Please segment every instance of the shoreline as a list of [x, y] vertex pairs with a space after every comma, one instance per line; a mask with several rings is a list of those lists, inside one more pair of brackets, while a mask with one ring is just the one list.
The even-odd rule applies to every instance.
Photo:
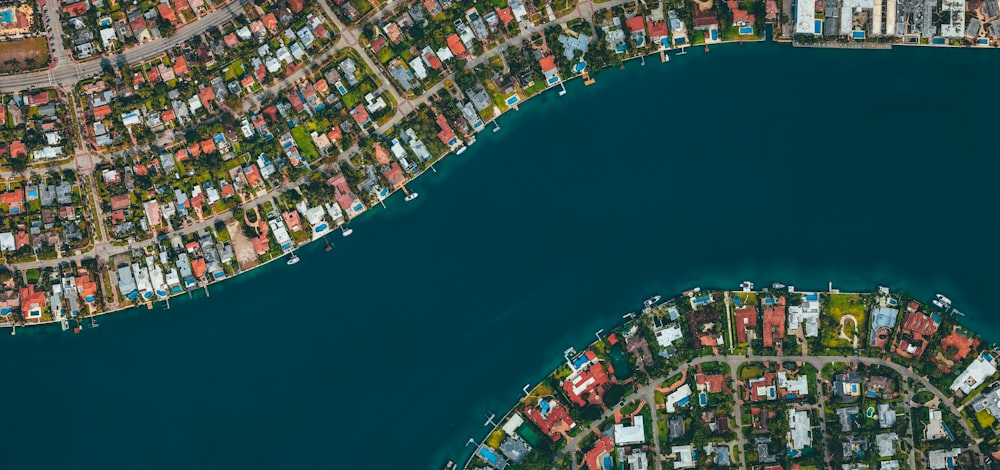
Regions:
[[[539, 399], [557, 397], [562, 393], [552, 393], [552, 387], [546, 387], [546, 382], [555, 379], [560, 370], [573, 359], [580, 360], [599, 345], [608, 342], [611, 336], [620, 335], [627, 325], [634, 327], [645, 319], [649, 319], [658, 314], [658, 310], [667, 305], [673, 306], [678, 302], [693, 302], [698, 295], [713, 296], [722, 292], [725, 296], [725, 314], [730, 324], [728, 331], [730, 342], [734, 333], [732, 329], [733, 314], [730, 310], [730, 295], [750, 294], [761, 300], [767, 295], [783, 298], [787, 295], [799, 295], [814, 294], [818, 296], [843, 295], [848, 296], [883, 296], [896, 299], [897, 303], [890, 304], [898, 308], [897, 317], [893, 333], [889, 341], [888, 349], [883, 349], [880, 355], [870, 355], [874, 346], [864, 344], [861, 349], [855, 349], [855, 355], [851, 357], [843, 357], [828, 350], [791, 356], [772, 356], [756, 354], [751, 350], [745, 353], [736, 353], [731, 342], [727, 353], [725, 345], [720, 345], [719, 350], [699, 348], [693, 359], [677, 366], [670, 367], [664, 377], [677, 377], [683, 372], [687, 371], [687, 367], [715, 360], [738, 358], [744, 359], [739, 363], [748, 364], [763, 361], [779, 360], [785, 357], [799, 359], [817, 359], [829, 361], [833, 358], [846, 359], [843, 362], [885, 364], [893, 368], [906, 365], [893, 362], [889, 354], [894, 345], [894, 341], [898, 341], [905, 314], [910, 311], [902, 309], [906, 301], [919, 302], [905, 292], [894, 292], [890, 294], [890, 289], [882, 286], [874, 291], [844, 292], [834, 287], [831, 281], [826, 290], [799, 290], [795, 286], [766, 288], [758, 290], [748, 289], [737, 290], [693, 288], [662, 300], [657, 300], [654, 305], [635, 312], [628, 312], [620, 316], [622, 320], [609, 327], [603, 328], [596, 333], [597, 337], [579, 350], [571, 346], [565, 352], [563, 358], [567, 362], [563, 362], [537, 380], [527, 384], [523, 387], [516, 402], [500, 417], [492, 413], [487, 414], [487, 421], [484, 425], [488, 430], [477, 440], [471, 437], [465, 448], [475, 442], [475, 446], [464, 459], [464, 464], [459, 465], [451, 460], [439, 468], [446, 470], [467, 470], [483, 468], [499, 468], [484, 460], [480, 451], [486, 449], [503, 458], [498, 449], [487, 445], [487, 440], [496, 433], [505, 432], [508, 436], [513, 434], [504, 429], [504, 425], [516, 415], [521, 420], [522, 409], [528, 400], [534, 398]], [[928, 312], [948, 316], [955, 327], [963, 330], [974, 338], [982, 338], [975, 332], [969, 330], [963, 323], [965, 313], [953, 308], [949, 299], [945, 309], [935, 305], [939, 301], [934, 299], [934, 305], [919, 303]], [[954, 398], [957, 405], [961, 399], [961, 404], [956, 411], [961, 411], [973, 398], [987, 393], [980, 383], [971, 393]], [[995, 358], [998, 352], [996, 342], [981, 348], [980, 353], [990, 352]], [[587, 449], [561, 449], [556, 456], [561, 458], [568, 454], [573, 455]], [[928, 383], [931, 391], [940, 399], [951, 395], [943, 392], [932, 383]], [[741, 458], [745, 457], [746, 448], [738, 448], [737, 452]], [[748, 303], [744, 306], [754, 305], [759, 317], [761, 310], [761, 306]], [[619, 405], [630, 401], [632, 397], [627, 394]], [[548, 390], [548, 394], [536, 393], [543, 387]], [[561, 461], [550, 461], [555, 470]], [[985, 439], [973, 436], [977, 443], [987, 441]], [[574, 456], [572, 468], [577, 469], [576, 460]], [[565, 439], [555, 442], [560, 445], [565, 443]], [[871, 314], [867, 310], [864, 315], [866, 319]], [[682, 378], [676, 385], [681, 384], [686, 379]], [[654, 467], [651, 463], [649, 468], [659, 468], [659, 464]], [[656, 423], [652, 432], [656, 433]], [[874, 309], [875, 303], [868, 306]], [[569, 403], [570, 408], [574, 407], [573, 403]], [[862, 325], [856, 325], [859, 331]], [[913, 371], [912, 364], [908, 370]], [[960, 414], [959, 419], [966, 418]], [[751, 468], [745, 465], [740, 468]], [[937, 294], [940, 300], [942, 294]], [[926, 381], [927, 377], [920, 377]], [[529, 422], [525, 418], [524, 423]]]
[[[281, 259], [286, 259], [287, 255], [333, 233], [336, 228], [346, 224], [346, 222], [332, 229], [320, 238], [305, 241], [286, 252], [269, 260], [233, 274], [222, 279], [201, 283], [195, 288], [172, 293], [165, 299], [152, 299], [146, 302], [137, 303], [70, 318], [56, 319], [14, 325], [9, 322], [0, 323], [0, 328], [20, 328], [39, 327], [60, 324], [65, 320], [70, 322], [77, 321], [81, 326], [83, 319], [117, 313], [144, 306], [152, 309], [154, 304], [161, 302], [169, 303], [170, 299], [186, 294], [191, 294], [198, 289], [206, 289], [210, 286], [242, 275]], [[866, 49], [891, 50], [892, 43], [883, 44], [890, 47], [859, 47], [855, 46], [837, 47], [840, 43], [800, 44], [790, 41], [784, 41], [774, 38], [770, 41], [765, 38], [724, 40], [711, 44], [694, 44], [666, 49], [651, 49], [620, 60], [623, 67], [625, 63], [637, 60], [644, 61], [645, 57], [656, 56], [662, 53], [668, 55], [673, 51], [675, 56], [688, 54], [687, 48], [709, 48], [705, 53], [709, 53], [712, 46], [728, 46], [737, 45], [742, 47], [743, 43], [771, 43], [796, 47], [840, 49]], [[474, 137], [484, 131], [491, 124], [498, 126], [497, 121], [507, 113], [520, 111], [520, 107], [548, 91], [570, 83], [577, 79], [583, 79], [584, 70], [549, 86], [534, 94], [526, 97], [521, 101], [488, 120], [483, 121], [483, 130], [469, 134], [475, 139], [470, 143], [463, 143], [464, 148], [468, 148], [477, 141]], [[450, 155], [458, 156], [455, 149], [449, 149], [428, 164], [427, 168], [413, 175], [406, 183], [411, 183]], [[255, 201], [266, 198], [274, 193], [279, 194], [290, 188], [284, 186], [280, 186], [241, 204], [243, 206], [254, 204]], [[904, 44], [908, 46], [946, 47], [957, 48], [986, 48], [978, 45], [962, 46], [955, 46], [928, 44]], [[108, 245], [121, 250], [106, 256], [110, 257], [130, 252], [128, 245]], [[384, 201], [390, 198], [402, 189], [393, 189], [376, 204], [388, 209]], [[39, 260], [57, 266], [66, 260], [61, 257], [48, 260]], [[94, 257], [84, 254], [70, 256], [71, 259], [85, 259]], [[592, 79], [600, 72], [613, 69], [612, 65], [593, 72]], [[358, 217], [376, 207], [374, 205], [365, 209]], [[200, 221], [212, 220], [216, 215]], [[107, 280], [111, 282], [110, 275]], [[17, 263], [11, 265], [16, 267]]]

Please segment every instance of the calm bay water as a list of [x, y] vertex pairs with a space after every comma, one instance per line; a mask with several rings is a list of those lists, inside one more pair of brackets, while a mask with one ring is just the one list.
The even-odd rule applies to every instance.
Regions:
[[171, 310], [137, 310], [101, 320], [102, 328], [79, 335], [32, 331], [0, 337], [5, 405], [0, 424], [5, 440], [2, 468], [434, 468], [448, 458], [463, 459], [465, 439], [483, 437], [485, 413], [506, 411], [526, 383], [538, 381], [568, 346], [581, 347], [652, 293], [673, 294], [696, 285], [734, 288], [745, 278], [766, 285], [777, 280], [805, 288], [873, 289], [879, 283], [927, 297], [945, 291], [968, 316], [968, 324], [994, 341], [1000, 337], [989, 303], [998, 282], [997, 162], [980, 84], [1000, 71], [996, 55], [987, 51], [900, 49], [891, 52], [808, 50], [759, 44], [692, 51], [663, 65], [655, 59], [600, 73], [594, 86], [571, 83], [567, 97], [548, 93], [502, 120], [500, 134], [486, 133], [472, 149], [410, 185], [422, 197], [408, 205], [396, 197], [352, 225], [356, 233], [327, 254], [319, 245], [302, 250], [302, 262], [294, 266], [274, 265], [212, 288], [211, 298], [175, 301]]

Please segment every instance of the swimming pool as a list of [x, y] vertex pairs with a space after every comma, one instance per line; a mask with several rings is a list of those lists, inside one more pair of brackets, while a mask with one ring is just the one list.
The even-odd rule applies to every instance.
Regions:
[[559, 77], [557, 76], [551, 76], [547, 81], [550, 85], [558, 83], [559, 79]]
[[945, 39], [943, 38], [932, 38], [931, 41], [932, 44], [941, 45], [946, 44]]
[[699, 404], [703, 407], [707, 405], [708, 401], [708, 397], [706, 392], [702, 391], [699, 395]]
[[808, 301], [815, 301], [819, 300], [818, 298], [818, 294], [814, 294], [809, 294], [805, 296], [805, 299]]
[[739, 27], [739, 34], [744, 35], [752, 35], [753, 33], [753, 28], [750, 26]]
[[356, 212], [359, 212], [364, 209], [364, 206], [362, 204], [358, 203], [359, 204], [354, 205], [352, 209]]
[[573, 70], [578, 73], [583, 71], [586, 66], [586, 62], [585, 61], [581, 61], [575, 66]]
[[640, 37], [636, 39], [636, 43], [637, 47], [642, 47], [644, 44], [644, 38]]
[[0, 23], [14, 23], [14, 10], [10, 9], [0, 11]]
[[480, 456], [481, 456], [489, 463], [495, 467], [499, 468], [501, 461], [500, 456], [495, 453], [490, 449], [486, 447], [482, 447], [479, 452]]
[[858, 39], [862, 40], [865, 39], [865, 32], [863, 31], [853, 31], [852, 34], [852, 38], [854, 39]]
[[519, 96], [515, 95], [508, 97], [505, 101], [505, 103], [509, 106], [511, 106], [515, 104], [520, 101]]
[[315, 230], [317, 233], [325, 231], [328, 227], [328, 225], [324, 223], [322, 223], [316, 227]]
[[718, 30], [713, 29], [712, 31], [711, 29], [711, 39], [714, 40], [718, 40]]

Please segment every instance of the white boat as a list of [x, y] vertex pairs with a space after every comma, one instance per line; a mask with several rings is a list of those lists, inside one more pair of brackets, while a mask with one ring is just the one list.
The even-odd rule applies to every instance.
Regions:
[[460, 155], [466, 151], [467, 147], [463, 145], [463, 146], [459, 148], [456, 152], [456, 155]]
[[647, 308], [651, 307], [661, 300], [661, 296], [657, 295], [654, 296], [644, 301], [644, 306]]
[[342, 236], [346, 237], [352, 234], [353, 233], [353, 229], [345, 227], [344, 227], [342, 231]]
[[408, 202], [413, 200], [417, 198], [420, 194], [416, 192], [412, 192], [412, 193], [407, 194], [404, 199], [404, 201]]
[[741, 289], [745, 292], [749, 292], [753, 290], [754, 287], [754, 283], [750, 281], [745, 281], [740, 284]]
[[938, 300], [947, 305], [949, 305], [953, 302], [947, 297], [937, 292], [936, 296]]
[[772, 284], [772, 288], [777, 290], [778, 289], [782, 289], [786, 287], [783, 283], [777, 282], [776, 282]]
[[934, 300], [932, 300], [932, 304], [942, 309], [946, 309], [946, 306], [940, 301], [936, 299]]
[[299, 262], [300, 258], [293, 252], [290, 257], [285, 264], [289, 265], [293, 265]]

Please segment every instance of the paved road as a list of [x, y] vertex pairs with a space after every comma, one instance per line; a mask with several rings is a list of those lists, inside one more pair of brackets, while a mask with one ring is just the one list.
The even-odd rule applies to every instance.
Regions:
[[[242, 12], [244, 4], [250, 3], [250, 0], [236, 0], [180, 28], [172, 37], [153, 40], [127, 49], [124, 53], [124, 59], [130, 64], [155, 57], [210, 29], [225, 23]], [[66, 56], [49, 69], [25, 74], [5, 76], [0, 81], [0, 92], [10, 92], [24, 90], [32, 87], [57, 86], [70, 87], [82, 79], [101, 72], [101, 58], [75, 63]], [[65, 56], [65, 50], [61, 56], [59, 52], [62, 48], [61, 36], [53, 46], [57, 48], [56, 55], [61, 57]], [[112, 57], [111, 61], [117, 61], [118, 57]], [[58, 0], [49, 0], [55, 5]], [[53, 35], [57, 27], [53, 26]]]
[[[760, 356], [751, 354], [746, 356], [710, 356], [700, 357], [678, 365], [668, 376], [705, 362], [724, 362], [730, 366], [735, 380], [737, 380], [736, 371], [740, 365], [750, 361], [795, 362], [808, 362], [821, 370], [825, 365], [840, 362], [858, 362], [866, 364], [875, 364], [892, 368], [905, 378], [914, 379], [935, 395], [942, 404], [958, 417], [961, 424], [968, 436], [976, 442], [974, 434], [966, 421], [962, 419], [958, 408], [941, 392], [923, 377], [918, 375], [911, 370], [893, 362], [876, 358], [865, 358], [850, 356]], [[577, 436], [570, 440], [560, 453], [562, 455], [575, 452], [580, 441], [589, 434], [596, 431], [598, 425], [620, 408], [619, 404], [605, 413], [591, 428], [581, 431]], [[737, 415], [738, 432], [741, 448], [740, 452], [742, 468], [747, 468], [743, 457], [745, 446], [742, 435], [741, 408], [739, 397], [737, 396], [735, 411]], [[663, 382], [663, 379], [658, 379], [645, 386], [639, 388], [634, 396], [644, 397]], [[981, 467], [982, 457], [978, 446], [973, 445], [969, 448], [976, 454], [979, 463], [976, 467]], [[910, 460], [912, 469], [915, 457], [911, 451]], [[573, 469], [577, 470], [577, 464], [574, 460]], [[904, 409], [909, 410], [908, 404]]]

